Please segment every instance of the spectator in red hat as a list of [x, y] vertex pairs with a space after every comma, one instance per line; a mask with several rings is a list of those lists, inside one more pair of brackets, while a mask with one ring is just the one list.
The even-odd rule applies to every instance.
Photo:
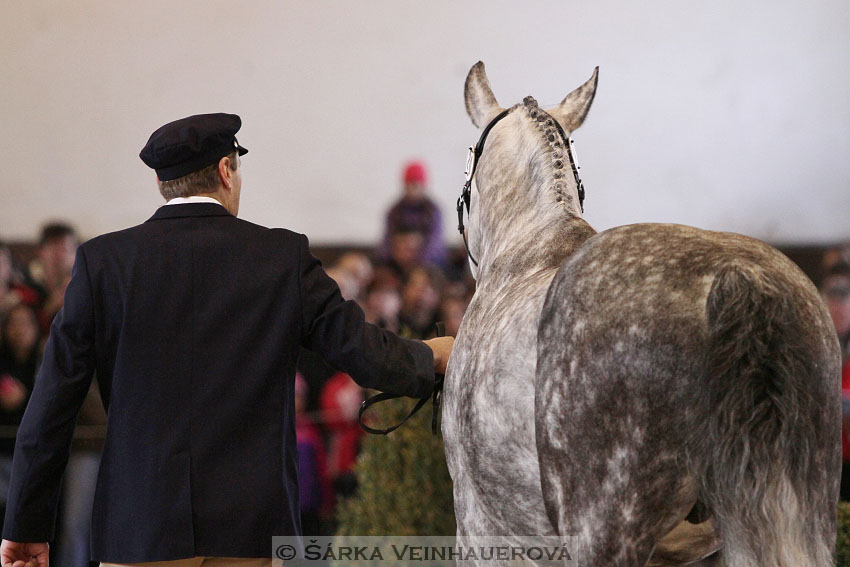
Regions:
[[380, 252], [382, 260], [391, 260], [390, 255], [393, 238], [396, 234], [403, 232], [419, 232], [425, 237], [421, 250], [420, 263], [444, 264], [446, 259], [446, 250], [442, 233], [442, 221], [439, 209], [426, 194], [427, 186], [427, 172], [423, 163], [414, 160], [406, 165], [403, 172], [403, 197], [387, 212], [385, 233]]

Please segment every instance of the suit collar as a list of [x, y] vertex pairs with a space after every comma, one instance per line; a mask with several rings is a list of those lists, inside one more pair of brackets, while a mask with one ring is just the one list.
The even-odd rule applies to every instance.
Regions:
[[214, 216], [232, 216], [224, 207], [219, 204], [207, 203], [193, 203], [161, 206], [148, 221], [176, 218]]

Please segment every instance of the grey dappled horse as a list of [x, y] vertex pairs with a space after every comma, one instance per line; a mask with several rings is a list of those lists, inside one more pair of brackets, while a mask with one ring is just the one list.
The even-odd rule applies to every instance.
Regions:
[[597, 567], [690, 564], [716, 552], [726, 567], [824, 567], [832, 564], [840, 462], [840, 350], [829, 316], [812, 284], [784, 255], [749, 237], [666, 224], [636, 224], [596, 233], [583, 219], [567, 134], [581, 125], [595, 95], [597, 74], [545, 113], [531, 96], [506, 111], [498, 106], [480, 62], [469, 73], [465, 88], [466, 110], [477, 128], [490, 127], [474, 171], [468, 203], [468, 245], [478, 286], [458, 334], [445, 382], [443, 431], [461, 542], [477, 535], [571, 535], [570, 552], [580, 565]]

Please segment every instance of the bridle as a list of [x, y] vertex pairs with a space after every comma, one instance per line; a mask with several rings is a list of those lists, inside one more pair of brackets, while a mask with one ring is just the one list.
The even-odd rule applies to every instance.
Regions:
[[[463, 220], [463, 210], [465, 206], [468, 215], [470, 214], [471, 184], [488, 135], [494, 126], [513, 110], [508, 108], [495, 117], [484, 129], [476, 145], [469, 148], [466, 167], [466, 181], [463, 187], [461, 195], [457, 201], [456, 209], [458, 214], [458, 229], [462, 237], [470, 261], [477, 267], [478, 263], [471, 253], [469, 248]], [[582, 212], [585, 192], [579, 173], [580, 168], [577, 164], [573, 148], [574, 142], [565, 132], [560, 124], [546, 112], [538, 108], [537, 111], [547, 117], [551, 124], [555, 126], [564, 142], [578, 192], [580, 208]]]

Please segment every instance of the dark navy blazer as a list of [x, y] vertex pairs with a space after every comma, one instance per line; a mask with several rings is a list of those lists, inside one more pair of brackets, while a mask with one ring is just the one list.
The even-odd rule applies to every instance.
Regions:
[[415, 397], [428, 396], [435, 380], [431, 350], [421, 342], [402, 339], [365, 322], [363, 312], [354, 302], [343, 300], [336, 285], [309, 251], [307, 237], [284, 229], [268, 229], [236, 218], [216, 203], [165, 205], [145, 224], [90, 240], [79, 248], [64, 307], [53, 323], [42, 366], [17, 437], [3, 538], [19, 541], [51, 541], [61, 478], [67, 460], [76, 416], [95, 372], [109, 420], [93, 509], [92, 554], [95, 560], [116, 563], [146, 562], [199, 556], [271, 557], [272, 536], [300, 534], [293, 384], [299, 346], [322, 353], [331, 364], [351, 374], [360, 385]]

